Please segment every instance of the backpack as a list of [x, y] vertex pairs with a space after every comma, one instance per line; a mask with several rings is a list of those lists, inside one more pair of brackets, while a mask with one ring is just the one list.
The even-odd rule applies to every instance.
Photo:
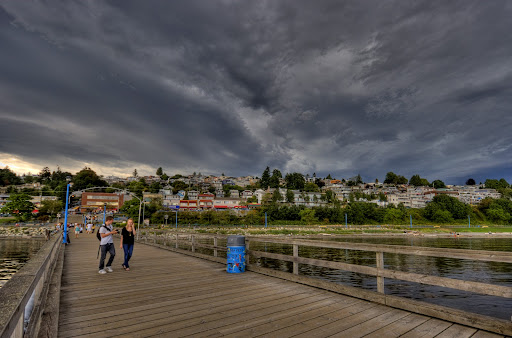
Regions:
[[100, 230], [102, 227], [106, 227], [105, 225], [101, 225], [98, 229], [97, 234], [97, 236], [96, 236], [99, 241], [101, 241], [102, 238], [100, 234]]

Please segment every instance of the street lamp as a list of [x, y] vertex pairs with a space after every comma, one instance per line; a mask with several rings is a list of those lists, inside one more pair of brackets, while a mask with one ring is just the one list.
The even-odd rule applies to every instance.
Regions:
[[66, 196], [65, 215], [64, 225], [63, 240], [62, 244], [68, 244], [68, 233], [67, 222], [68, 216], [69, 198], [69, 192], [70, 184], [72, 183], [68, 183], [67, 186]]

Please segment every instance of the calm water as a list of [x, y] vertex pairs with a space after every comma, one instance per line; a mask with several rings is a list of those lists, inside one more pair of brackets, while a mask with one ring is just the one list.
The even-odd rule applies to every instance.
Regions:
[[[384, 262], [387, 269], [412, 272], [512, 287], [512, 264], [508, 263], [482, 262], [475, 262], [468, 260], [393, 254], [384, 253]], [[385, 294], [395, 295], [450, 307], [509, 320], [512, 315], [512, 300], [500, 297], [496, 297], [403, 281], [389, 279], [385, 279]], [[321, 238], [325, 240], [366, 243], [466, 249], [479, 250], [512, 251], [512, 238], [438, 238], [419, 237], [405, 238], [363, 238], [358, 238]], [[376, 291], [376, 278], [371, 276], [338, 270], [317, 267], [300, 264], [299, 269], [301, 274], [345, 285]], [[375, 253], [341, 249], [327, 249], [307, 247], [299, 247], [299, 256], [304, 257], [322, 259], [376, 267]], [[261, 244], [251, 243], [251, 249], [292, 255], [292, 245]], [[262, 258], [255, 263], [263, 266], [289, 272], [292, 272], [292, 263]]]
[[0, 238], [0, 288], [38, 251], [45, 242], [45, 240], [41, 239]]

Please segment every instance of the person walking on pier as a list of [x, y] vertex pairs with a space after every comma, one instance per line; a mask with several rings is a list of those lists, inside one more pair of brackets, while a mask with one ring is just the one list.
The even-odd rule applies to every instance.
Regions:
[[80, 227], [76, 222], [74, 227], [75, 233], [75, 238], [78, 238], [78, 236], [80, 232]]
[[[118, 231], [113, 229], [112, 222], [113, 224], [113, 216], [106, 216], [105, 226], [100, 227], [98, 231], [99, 231], [101, 239], [100, 245], [101, 251], [101, 255], [99, 265], [99, 273], [104, 274], [108, 272], [113, 272], [113, 269], [111, 268], [115, 255], [115, 249], [112, 235], [118, 233]], [[107, 251], [111, 254], [105, 268], [104, 267], [104, 262], [106, 257]]]
[[121, 239], [120, 248], [123, 248], [124, 252], [124, 262], [122, 266], [126, 271], [130, 271], [129, 265], [129, 261], [133, 253], [134, 242], [134, 238], [136, 233], [133, 220], [131, 217], [127, 222], [127, 225], [122, 229], [121, 234]]

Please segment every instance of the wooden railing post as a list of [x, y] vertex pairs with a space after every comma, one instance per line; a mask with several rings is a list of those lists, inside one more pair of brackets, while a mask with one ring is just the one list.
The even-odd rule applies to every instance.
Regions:
[[298, 254], [298, 246], [297, 244], [293, 244], [293, 274], [298, 275], [299, 268], [298, 270], [299, 265], [298, 260], [297, 262]]
[[191, 248], [192, 252], [195, 252], [195, 236], [193, 235], [191, 235]]
[[249, 252], [250, 241], [246, 239], [246, 244], [245, 242], [246, 247], [245, 252], [246, 250], [245, 259], [245, 264], [247, 268], [247, 264], [248, 265], [250, 261], [248, 252]]
[[384, 294], [385, 293], [384, 288], [384, 277], [381, 276], [380, 270], [384, 269], [384, 261], [383, 252], [376, 252], [376, 256], [377, 274], [377, 291]]
[[178, 249], [178, 233], [176, 233], [176, 239], [175, 248]]
[[218, 252], [217, 248], [218, 244], [218, 238], [216, 237], [214, 237], [214, 257], [218, 257]]

